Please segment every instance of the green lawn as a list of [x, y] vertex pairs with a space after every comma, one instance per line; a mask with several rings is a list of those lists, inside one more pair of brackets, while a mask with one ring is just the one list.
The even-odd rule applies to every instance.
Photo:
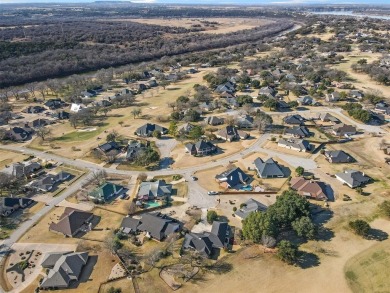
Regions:
[[97, 128], [96, 130], [92, 131], [81, 132], [77, 131], [71, 132], [62, 136], [55, 138], [55, 141], [71, 142], [76, 141], [81, 141], [88, 140], [94, 137], [100, 133], [101, 133], [103, 129]]

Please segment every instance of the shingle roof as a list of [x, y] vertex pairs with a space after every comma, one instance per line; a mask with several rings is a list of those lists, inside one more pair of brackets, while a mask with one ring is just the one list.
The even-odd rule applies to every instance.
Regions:
[[245, 219], [250, 213], [255, 212], [261, 211], [265, 211], [268, 207], [257, 201], [251, 198], [249, 200], [245, 202], [245, 206], [236, 211], [235, 215], [241, 218], [241, 219]]
[[353, 162], [353, 158], [342, 150], [336, 150], [334, 151], [325, 151], [325, 156], [329, 159], [331, 163], [346, 163]]
[[54, 222], [50, 224], [49, 229], [69, 236], [73, 236], [93, 215], [93, 213], [86, 212], [67, 207], [66, 207], [63, 214], [60, 217], [58, 223], [54, 223]]
[[105, 201], [109, 200], [112, 196], [118, 194], [123, 188], [123, 186], [119, 185], [109, 182], [105, 182], [90, 193], [90, 196], [99, 200]]
[[284, 174], [279, 165], [271, 158], [268, 159], [264, 162], [261, 158], [257, 158], [254, 162], [256, 168], [260, 177], [262, 178], [273, 177], [284, 177]]
[[367, 183], [372, 179], [363, 173], [359, 171], [353, 170], [346, 170], [343, 172], [338, 173], [337, 172], [336, 177], [340, 179], [350, 186], [352, 188], [354, 188], [362, 185]]
[[322, 182], [320, 182], [309, 180], [304, 179], [306, 178], [300, 177], [295, 177], [297, 178], [292, 178], [290, 182], [290, 187], [295, 190], [300, 194], [305, 196], [309, 196], [313, 198], [315, 198], [319, 200], [327, 199], [327, 196], [324, 191], [325, 189]]
[[305, 126], [294, 126], [294, 127], [286, 129], [285, 133], [300, 137], [306, 137], [310, 136], [310, 132], [309, 131]]
[[245, 173], [238, 167], [232, 169], [230, 169], [220, 174], [215, 176], [216, 179], [226, 183], [231, 187], [233, 187], [239, 184], [244, 184], [249, 178], [249, 176]]

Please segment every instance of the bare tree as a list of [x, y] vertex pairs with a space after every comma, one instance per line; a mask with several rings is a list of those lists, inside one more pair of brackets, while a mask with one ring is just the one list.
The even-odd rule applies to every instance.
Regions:
[[41, 138], [42, 141], [44, 141], [49, 137], [50, 137], [52, 133], [50, 128], [45, 127], [40, 127], [36, 129], [36, 135]]
[[106, 181], [107, 177], [108, 176], [106, 171], [104, 170], [100, 170], [98, 171], [94, 171], [92, 174], [92, 182], [96, 185], [100, 185]]

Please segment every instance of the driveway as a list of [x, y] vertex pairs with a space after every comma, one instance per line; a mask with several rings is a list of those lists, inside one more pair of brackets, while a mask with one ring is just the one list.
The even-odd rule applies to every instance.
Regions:
[[170, 158], [171, 151], [175, 148], [177, 144], [177, 140], [176, 140], [172, 138], [163, 138], [155, 141], [157, 147], [158, 147], [160, 154], [161, 158], [160, 167], [162, 169], [167, 169], [173, 163], [171, 157]]

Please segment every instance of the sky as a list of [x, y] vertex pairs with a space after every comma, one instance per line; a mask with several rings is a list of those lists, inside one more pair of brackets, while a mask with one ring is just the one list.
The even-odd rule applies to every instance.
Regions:
[[[250, 5], [281, 4], [288, 4], [292, 5], [309, 4], [372, 4], [390, 4], [390, 0], [222, 0], [218, 1], [212, 0], [133, 0], [130, 2], [137, 3], [165, 3], [188, 4], [235, 4]], [[53, 2], [62, 3], [78, 3], [93, 2], [96, 0], [0, 0], [0, 4], [3, 3], [55, 3]], [[111, 1], [109, 0], [103, 0], [106, 1]]]

